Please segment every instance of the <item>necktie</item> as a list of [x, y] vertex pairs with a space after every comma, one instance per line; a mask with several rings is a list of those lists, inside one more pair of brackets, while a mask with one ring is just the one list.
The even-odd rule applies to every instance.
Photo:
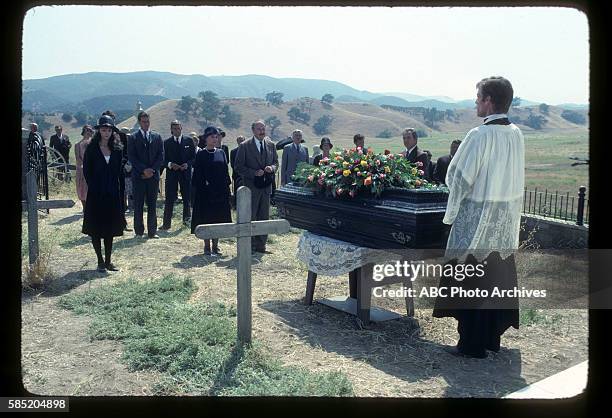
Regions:
[[178, 137], [175, 137], [176, 143], [180, 145], [180, 142]]
[[264, 153], [264, 148], [263, 141], [259, 141], [260, 147], [260, 153], [263, 157]]

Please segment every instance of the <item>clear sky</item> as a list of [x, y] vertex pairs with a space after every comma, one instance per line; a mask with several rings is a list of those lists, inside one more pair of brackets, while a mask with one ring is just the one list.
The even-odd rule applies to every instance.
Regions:
[[307, 7], [195, 7], [173, 6], [151, 7], [112, 6], [39, 6], [28, 11], [24, 19], [22, 71], [24, 79], [41, 78], [57, 75], [98, 71], [125, 72], [148, 70], [165, 71], [181, 74], [226, 75], [262, 74], [277, 77], [295, 77], [335, 80], [359, 89], [374, 92], [402, 92], [429, 96], [438, 95], [459, 99], [472, 99], [475, 95], [475, 83], [485, 76], [502, 75], [512, 82], [517, 97], [550, 104], [571, 103], [589, 103], [589, 60], [588, 19], [582, 12], [569, 8], [473, 8]]

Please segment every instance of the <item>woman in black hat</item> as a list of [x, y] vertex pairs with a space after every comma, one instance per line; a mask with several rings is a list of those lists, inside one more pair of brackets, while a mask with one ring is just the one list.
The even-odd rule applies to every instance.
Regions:
[[[98, 272], [113, 271], [119, 270], [111, 263], [113, 237], [122, 235], [126, 224], [121, 199], [119, 178], [121, 174], [122, 152], [122, 144], [115, 142], [113, 132], [118, 132], [111, 117], [103, 114], [95, 128], [96, 132], [85, 152], [83, 162], [83, 173], [88, 186], [87, 195], [87, 203], [85, 207], [82, 232], [91, 236], [93, 246], [97, 256]], [[101, 245], [101, 240], [104, 240], [105, 259], [102, 258]]]
[[[230, 188], [231, 180], [229, 174], [226, 156], [222, 149], [217, 148], [219, 131], [214, 127], [207, 127], [203, 135], [206, 146], [197, 153], [194, 165], [194, 171], [192, 181], [192, 188], [195, 194], [192, 217], [191, 232], [195, 234], [195, 228], [199, 225], [204, 224], [232, 222], [230, 207]], [[218, 239], [212, 239], [212, 252], [209, 240], [205, 240], [205, 255], [221, 255], [218, 246]]]
[[324, 158], [329, 158], [330, 154], [330, 151], [333, 146], [329, 138], [324, 136], [321, 140], [320, 149], [322, 150], [322, 154], [315, 156], [313, 161], [313, 165], [318, 166], [320, 161]]

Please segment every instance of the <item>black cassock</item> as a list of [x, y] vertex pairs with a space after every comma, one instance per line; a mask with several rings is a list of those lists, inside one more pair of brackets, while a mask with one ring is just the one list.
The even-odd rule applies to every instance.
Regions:
[[[501, 335], [510, 327], [519, 328], [519, 301], [517, 297], [470, 297], [460, 296], [450, 297], [436, 298], [433, 313], [433, 317], [454, 317], [458, 322], [458, 332], [460, 337], [457, 346], [462, 353], [479, 357], [486, 356], [486, 350], [499, 351]], [[486, 290], [488, 295], [492, 295], [494, 287], [500, 290], [510, 290], [518, 287], [517, 274], [514, 255], [501, 259], [499, 252], [492, 252], [480, 263], [473, 255], [469, 255], [461, 264], [456, 258], [447, 263], [455, 267], [459, 264], [476, 266], [481, 264], [483, 277], [464, 278], [460, 282], [452, 277], [441, 277], [439, 287], [448, 289], [455, 287], [468, 291], [477, 289]]]
[[197, 225], [215, 223], [221, 223], [232, 222], [229, 197], [231, 180], [229, 174], [226, 156], [224, 151], [220, 149], [210, 152], [205, 148], [197, 152], [194, 165], [194, 171], [192, 179], [192, 191], [195, 195], [192, 215], [191, 232], [194, 233]]
[[120, 193], [120, 181], [122, 158], [122, 151], [118, 149], [112, 150], [108, 164], [98, 145], [91, 144], [87, 149], [84, 155], [83, 166], [83, 172], [88, 188], [82, 230], [84, 234], [99, 238], [105, 238], [122, 235], [126, 224]]

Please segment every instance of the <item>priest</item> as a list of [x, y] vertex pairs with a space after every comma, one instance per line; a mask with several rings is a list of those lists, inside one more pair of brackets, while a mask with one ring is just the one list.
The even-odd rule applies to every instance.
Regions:
[[[472, 265], [472, 271], [481, 271], [482, 275], [443, 277], [439, 286], [465, 290], [486, 289], [490, 296], [494, 289], [512, 289], [518, 285], [514, 254], [518, 247], [524, 182], [524, 141], [521, 129], [509, 122], [507, 114], [513, 98], [513, 89], [511, 83], [503, 77], [488, 77], [477, 83], [476, 111], [478, 116], [484, 118], [483, 124], [469, 131], [450, 163], [445, 180], [449, 190], [448, 204], [443, 222], [452, 226], [446, 248], [446, 256], [455, 273], [468, 271], [467, 265]], [[487, 357], [487, 351], [499, 352], [501, 335], [511, 326], [518, 329], [519, 323], [518, 298], [492, 298], [440, 297], [436, 300], [433, 317], [454, 317], [458, 322], [459, 341], [456, 347], [450, 347], [448, 351], [455, 355], [482, 358]]]

